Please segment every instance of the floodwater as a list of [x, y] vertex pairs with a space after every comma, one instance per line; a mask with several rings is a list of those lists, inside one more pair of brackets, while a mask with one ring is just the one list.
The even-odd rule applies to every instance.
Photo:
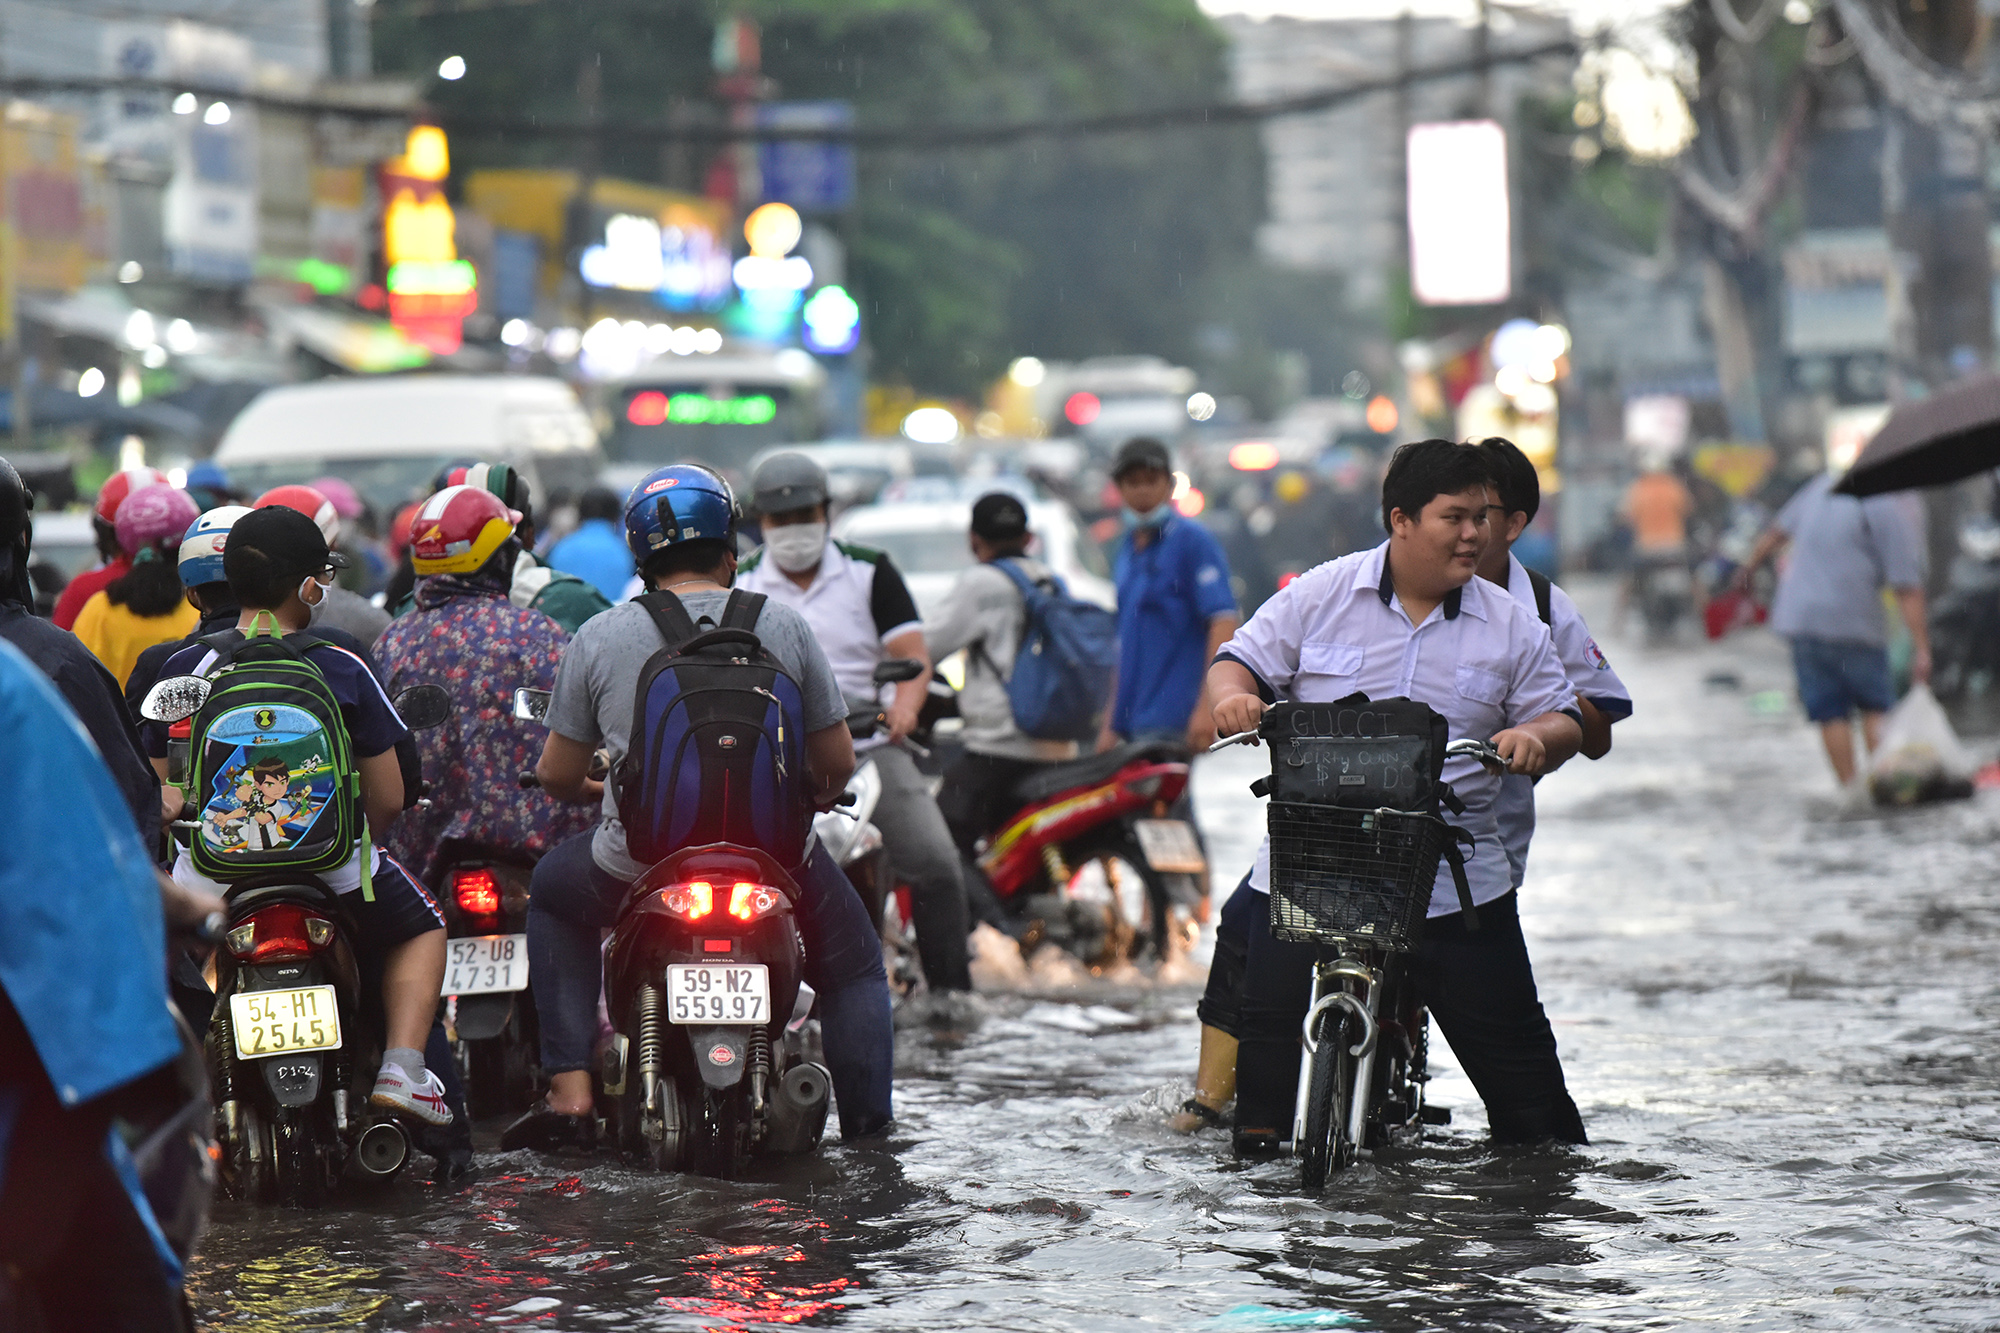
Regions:
[[[2000, 887], [2000, 791], [1928, 812], [1854, 816], [1838, 803], [1814, 738], [1786, 702], [1790, 673], [1771, 639], [1648, 651], [1608, 636], [1605, 645], [1641, 702], [1606, 761], [1573, 765], [1547, 782], [1522, 914], [1575, 1097], [1594, 1141], [1582, 1151], [1494, 1151], [1483, 1144], [1479, 1103], [1439, 1041], [1431, 1096], [1456, 1114], [1420, 1147], [1346, 1172], [1319, 1198], [1302, 1197], [1288, 1163], [1238, 1167], [1221, 1133], [1177, 1137], [1161, 1116], [1187, 1094], [1196, 1041], [1193, 984], [1049, 986], [996, 993], [986, 1023], [967, 1034], [899, 1033], [899, 1131], [885, 1146], [837, 1147], [734, 1184], [646, 1176], [605, 1161], [486, 1154], [471, 1182], [437, 1187], [410, 1173], [383, 1200], [308, 1214], [222, 1204], [192, 1282], [205, 1327], [234, 1330], [379, 1329], [1128, 1329], [1936, 1328], [2000, 1328]], [[1239, 749], [1200, 768], [1198, 796], [1219, 866], [1239, 874], [1262, 818], [1245, 789], [1263, 755]]]

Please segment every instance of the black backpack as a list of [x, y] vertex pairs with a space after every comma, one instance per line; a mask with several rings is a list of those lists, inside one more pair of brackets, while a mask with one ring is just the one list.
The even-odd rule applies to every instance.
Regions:
[[675, 593], [654, 591], [635, 599], [651, 616], [665, 644], [639, 672], [628, 751], [614, 775], [617, 806], [633, 859], [649, 866], [686, 847], [724, 841], [761, 849], [788, 869], [804, 861], [813, 813], [813, 787], [806, 768], [803, 691], [759, 640], [754, 628], [767, 598], [738, 590], [730, 593], [718, 625], [703, 633]]

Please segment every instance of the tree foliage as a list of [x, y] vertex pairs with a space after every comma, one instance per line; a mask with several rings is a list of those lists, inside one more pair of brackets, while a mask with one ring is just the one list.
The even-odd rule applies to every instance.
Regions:
[[[1143, 351], [1189, 360], [1218, 275], [1250, 252], [1265, 190], [1254, 128], [1185, 129], [941, 151], [865, 150], [860, 157], [860, 203], [844, 227], [878, 378], [900, 378], [925, 391], [972, 394], [1016, 356], [1066, 357]], [[761, 22], [764, 69], [782, 99], [846, 98], [863, 126], [978, 124], [1193, 104], [1228, 96], [1225, 38], [1189, 0], [747, 0], [733, 11]], [[603, 121], [661, 123], [678, 102], [698, 115], [713, 105], [709, 50], [721, 8], [684, 0], [604, 0], [443, 9], [379, 0], [374, 27], [377, 68], [422, 73], [450, 53], [465, 56], [471, 72], [458, 84], [432, 84], [437, 103], [463, 113], [570, 121], [580, 118], [579, 73], [589, 61], [600, 71]], [[466, 141], [457, 150], [465, 165], [565, 163], [578, 152], [570, 142]], [[644, 180], [666, 179], [670, 155], [648, 146], [608, 145], [600, 169]]]

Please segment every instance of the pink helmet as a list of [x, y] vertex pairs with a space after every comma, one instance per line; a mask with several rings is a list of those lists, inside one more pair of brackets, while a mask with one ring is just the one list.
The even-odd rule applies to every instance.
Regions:
[[200, 515], [199, 508], [187, 493], [160, 482], [133, 490], [118, 507], [114, 523], [119, 546], [130, 557], [146, 548], [169, 540], [177, 549], [187, 529]]
[[347, 482], [337, 477], [327, 476], [316, 479], [310, 483], [311, 487], [319, 491], [334, 507], [336, 513], [341, 519], [352, 520], [360, 517], [364, 511], [364, 504], [353, 487]]

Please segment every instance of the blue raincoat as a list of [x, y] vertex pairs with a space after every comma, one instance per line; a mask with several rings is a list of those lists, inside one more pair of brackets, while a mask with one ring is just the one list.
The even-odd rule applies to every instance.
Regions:
[[64, 1106], [77, 1106], [167, 1063], [179, 1050], [166, 993], [164, 929], [157, 882], [127, 806], [87, 733], [48, 680], [16, 648], [0, 640], [0, 737], [5, 737], [5, 758], [0, 763], [0, 978]]

